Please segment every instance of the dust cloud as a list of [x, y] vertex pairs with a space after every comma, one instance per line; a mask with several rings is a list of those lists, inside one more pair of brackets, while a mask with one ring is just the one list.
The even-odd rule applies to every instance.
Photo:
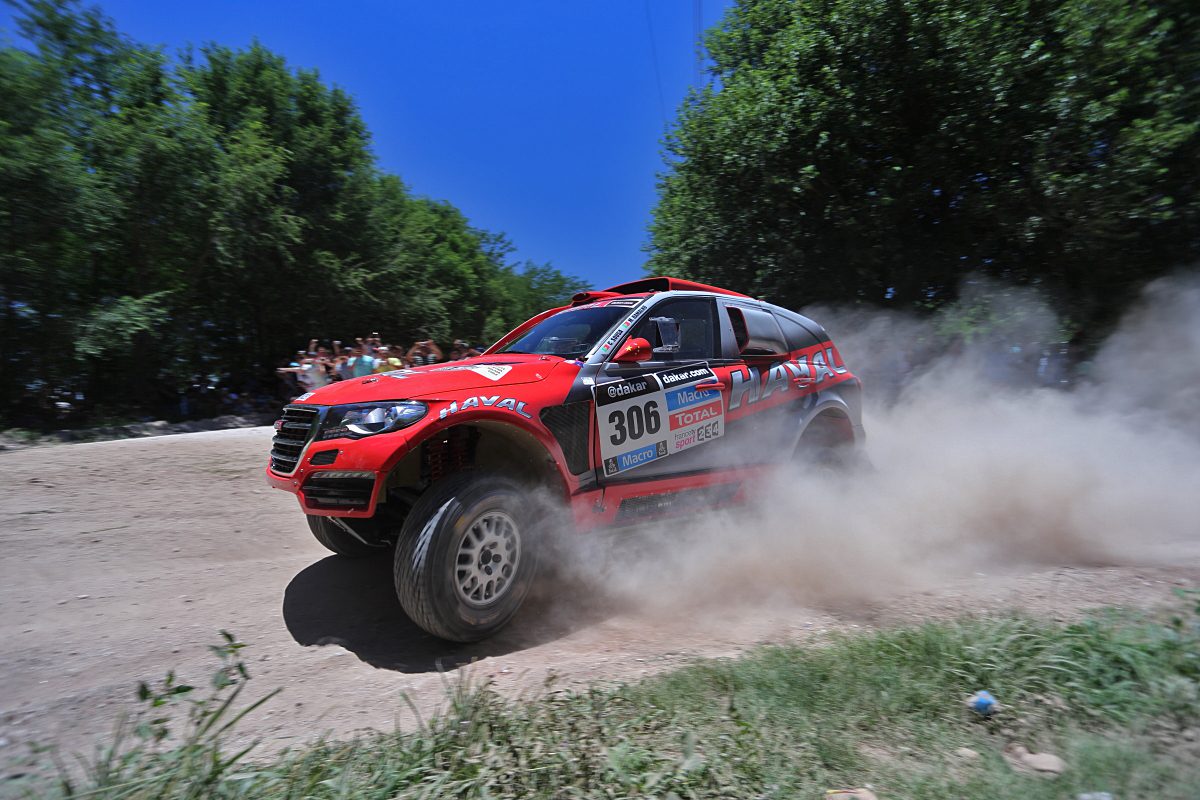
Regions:
[[851, 369], [864, 380], [868, 467], [840, 476], [789, 467], [760, 489], [751, 505], [603, 536], [575, 536], [558, 556], [559, 568], [581, 592], [624, 611], [662, 615], [783, 603], [822, 607], [854, 605], [976, 574], [995, 574], [1037, 564], [1091, 566], [1168, 560], [1179, 542], [1200, 543], [1200, 275], [1169, 278], [1150, 285], [1113, 334], [1081, 369], [1071, 362], [1079, 356], [1062, 337], [1059, 320], [1035, 293], [974, 279], [964, 286], [960, 302], [929, 319], [886, 313], [812, 308], [804, 312], [827, 328]]

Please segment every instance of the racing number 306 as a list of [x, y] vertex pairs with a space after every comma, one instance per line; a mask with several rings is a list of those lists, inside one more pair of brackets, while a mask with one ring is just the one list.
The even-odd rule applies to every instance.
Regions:
[[635, 441], [647, 434], [656, 434], [661, 428], [661, 420], [658, 401], [653, 400], [641, 405], [633, 405], [624, 411], [618, 410], [611, 412], [608, 422], [615, 428], [615, 433], [609, 436], [611, 443], [616, 447], [628, 441]]

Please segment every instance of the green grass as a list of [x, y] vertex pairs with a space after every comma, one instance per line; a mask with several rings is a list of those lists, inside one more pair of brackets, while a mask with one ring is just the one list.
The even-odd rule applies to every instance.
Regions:
[[[826, 647], [767, 647], [736, 661], [708, 661], [617, 689], [552, 693], [537, 701], [507, 703], [487, 687], [455, 686], [446, 713], [411, 733], [379, 734], [349, 741], [323, 743], [259, 762], [223, 750], [244, 681], [233, 639], [221, 647], [223, 686], [199, 701], [170, 681], [143, 693], [151, 709], [137, 737], [90, 764], [87, 776], [23, 787], [33, 796], [124, 798], [664, 797], [819, 798], [828, 787], [871, 785], [882, 800], [893, 798], [1073, 798], [1077, 793], [1107, 791], [1119, 799], [1194, 800], [1200, 796], [1200, 748], [1184, 738], [1185, 729], [1200, 725], [1200, 614], [1154, 619], [1110, 611], [1078, 624], [1060, 625], [1019, 618], [981, 619], [833, 638]], [[1011, 739], [1062, 756], [1069, 767], [1058, 779], [1016, 773], [1002, 760], [1001, 748]], [[167, 745], [161, 707], [191, 702], [184, 743]], [[993, 691], [1005, 708], [990, 720], [975, 719], [961, 701], [980, 687]], [[977, 750], [981, 758], [966, 763], [952, 753], [961, 746]]]

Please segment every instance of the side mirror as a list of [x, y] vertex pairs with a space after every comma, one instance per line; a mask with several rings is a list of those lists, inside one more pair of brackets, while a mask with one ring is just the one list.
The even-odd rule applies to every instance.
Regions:
[[660, 346], [652, 350], [653, 354], [677, 354], [680, 349], [680, 322], [676, 319], [665, 317], [652, 317], [651, 321], [656, 329]]
[[649, 360], [652, 354], [652, 348], [650, 342], [643, 338], [631, 338], [623, 345], [613, 358], [614, 363], [637, 363]]

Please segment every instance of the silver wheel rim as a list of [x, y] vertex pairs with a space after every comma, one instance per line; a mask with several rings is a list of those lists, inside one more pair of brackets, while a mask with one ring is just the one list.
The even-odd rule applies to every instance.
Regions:
[[455, 582], [460, 598], [469, 605], [479, 607], [492, 605], [512, 590], [520, 560], [520, 537], [518, 527], [510, 516], [500, 511], [489, 511], [474, 519], [459, 545], [455, 569]]

